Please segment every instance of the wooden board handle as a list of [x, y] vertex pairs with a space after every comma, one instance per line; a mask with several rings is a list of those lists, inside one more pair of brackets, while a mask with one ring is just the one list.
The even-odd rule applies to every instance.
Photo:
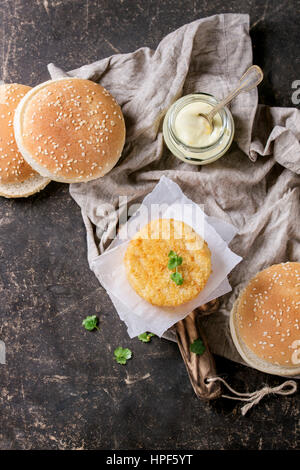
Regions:
[[[194, 311], [182, 320], [178, 322], [175, 326], [179, 348], [190, 378], [191, 383], [197, 396], [203, 399], [210, 400], [219, 397], [221, 393], [221, 388], [219, 382], [206, 382], [206, 379], [210, 377], [216, 376], [215, 362], [212, 355], [209, 350], [208, 342], [200, 326], [201, 318], [195, 309]], [[201, 356], [190, 351], [190, 345], [200, 337], [205, 345], [205, 351]], [[205, 314], [207, 309], [204, 309]]]

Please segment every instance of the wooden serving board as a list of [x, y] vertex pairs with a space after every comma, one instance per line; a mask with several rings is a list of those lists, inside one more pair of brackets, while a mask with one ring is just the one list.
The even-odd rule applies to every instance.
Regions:
[[[216, 376], [216, 371], [214, 358], [210, 352], [208, 343], [201, 326], [201, 316], [210, 314], [217, 310], [219, 303], [217, 299], [200, 307], [192, 312], [186, 317], [175, 325], [178, 344], [181, 354], [186, 366], [193, 389], [198, 397], [207, 400], [215, 399], [221, 395], [221, 388], [219, 382], [207, 382], [207, 378]], [[205, 351], [201, 356], [190, 351], [190, 346], [197, 338], [201, 338], [205, 346]]]

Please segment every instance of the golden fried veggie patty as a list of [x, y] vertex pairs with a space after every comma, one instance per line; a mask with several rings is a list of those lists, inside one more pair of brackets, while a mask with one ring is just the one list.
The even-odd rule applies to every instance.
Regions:
[[[205, 286], [211, 273], [211, 254], [207, 244], [190, 226], [182, 222], [171, 219], [157, 219], [144, 226], [131, 240], [125, 253], [124, 260], [127, 277], [129, 282], [139, 296], [154, 305], [171, 307], [180, 305], [195, 298]], [[170, 259], [170, 253], [175, 253], [182, 263], [173, 269], [168, 268], [168, 263]], [[171, 279], [171, 275], [176, 272], [184, 280], [180, 286]]]

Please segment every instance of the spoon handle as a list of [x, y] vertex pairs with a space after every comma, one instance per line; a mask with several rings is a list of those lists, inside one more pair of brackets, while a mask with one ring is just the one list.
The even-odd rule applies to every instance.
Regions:
[[263, 73], [260, 67], [256, 65], [252, 65], [245, 73], [241, 78], [238, 85], [235, 89], [231, 91], [229, 95], [217, 104], [210, 112], [207, 116], [210, 122], [215, 114], [222, 108], [227, 105], [230, 101], [241, 93], [245, 91], [249, 91], [254, 88], [262, 81], [263, 77]]

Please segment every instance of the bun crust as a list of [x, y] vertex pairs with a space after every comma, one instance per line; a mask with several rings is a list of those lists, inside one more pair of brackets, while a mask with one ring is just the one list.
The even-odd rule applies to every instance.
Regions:
[[91, 81], [77, 78], [63, 78], [56, 80], [51, 80], [35, 87], [20, 102], [16, 111], [14, 125], [17, 144], [25, 160], [39, 173], [54, 180], [67, 183], [89, 181], [103, 176], [115, 166], [121, 154], [125, 140], [125, 126], [123, 116], [120, 108], [116, 101], [105, 88]]
[[[300, 368], [300, 263], [294, 262], [288, 262], [271, 266], [260, 272], [251, 279], [236, 301], [232, 313], [231, 325], [234, 340], [240, 352], [241, 344], [245, 344], [257, 359], [279, 368]], [[245, 354], [245, 349], [241, 354]]]
[[43, 177], [35, 173], [33, 176], [20, 183], [14, 183], [0, 184], [0, 196], [8, 198], [16, 198], [27, 197], [32, 195], [40, 191], [46, 187], [51, 180]]
[[15, 110], [18, 104], [21, 100], [31, 89], [30, 87], [19, 84], [2, 84], [0, 87], [0, 185], [21, 183], [29, 178], [33, 177], [36, 173], [24, 159], [19, 151], [15, 140], [13, 124]]
[[[171, 219], [157, 219], [149, 223], [136, 234], [130, 242], [125, 254], [124, 260], [127, 277], [129, 282], [137, 294], [153, 305], [168, 307], [178, 306], [195, 298], [205, 286], [211, 273], [211, 254], [206, 242], [188, 225], [182, 222]], [[168, 254], [172, 250], [182, 258], [182, 263], [178, 269], [184, 280], [182, 285], [177, 285], [170, 277], [172, 271], [168, 269]]]

